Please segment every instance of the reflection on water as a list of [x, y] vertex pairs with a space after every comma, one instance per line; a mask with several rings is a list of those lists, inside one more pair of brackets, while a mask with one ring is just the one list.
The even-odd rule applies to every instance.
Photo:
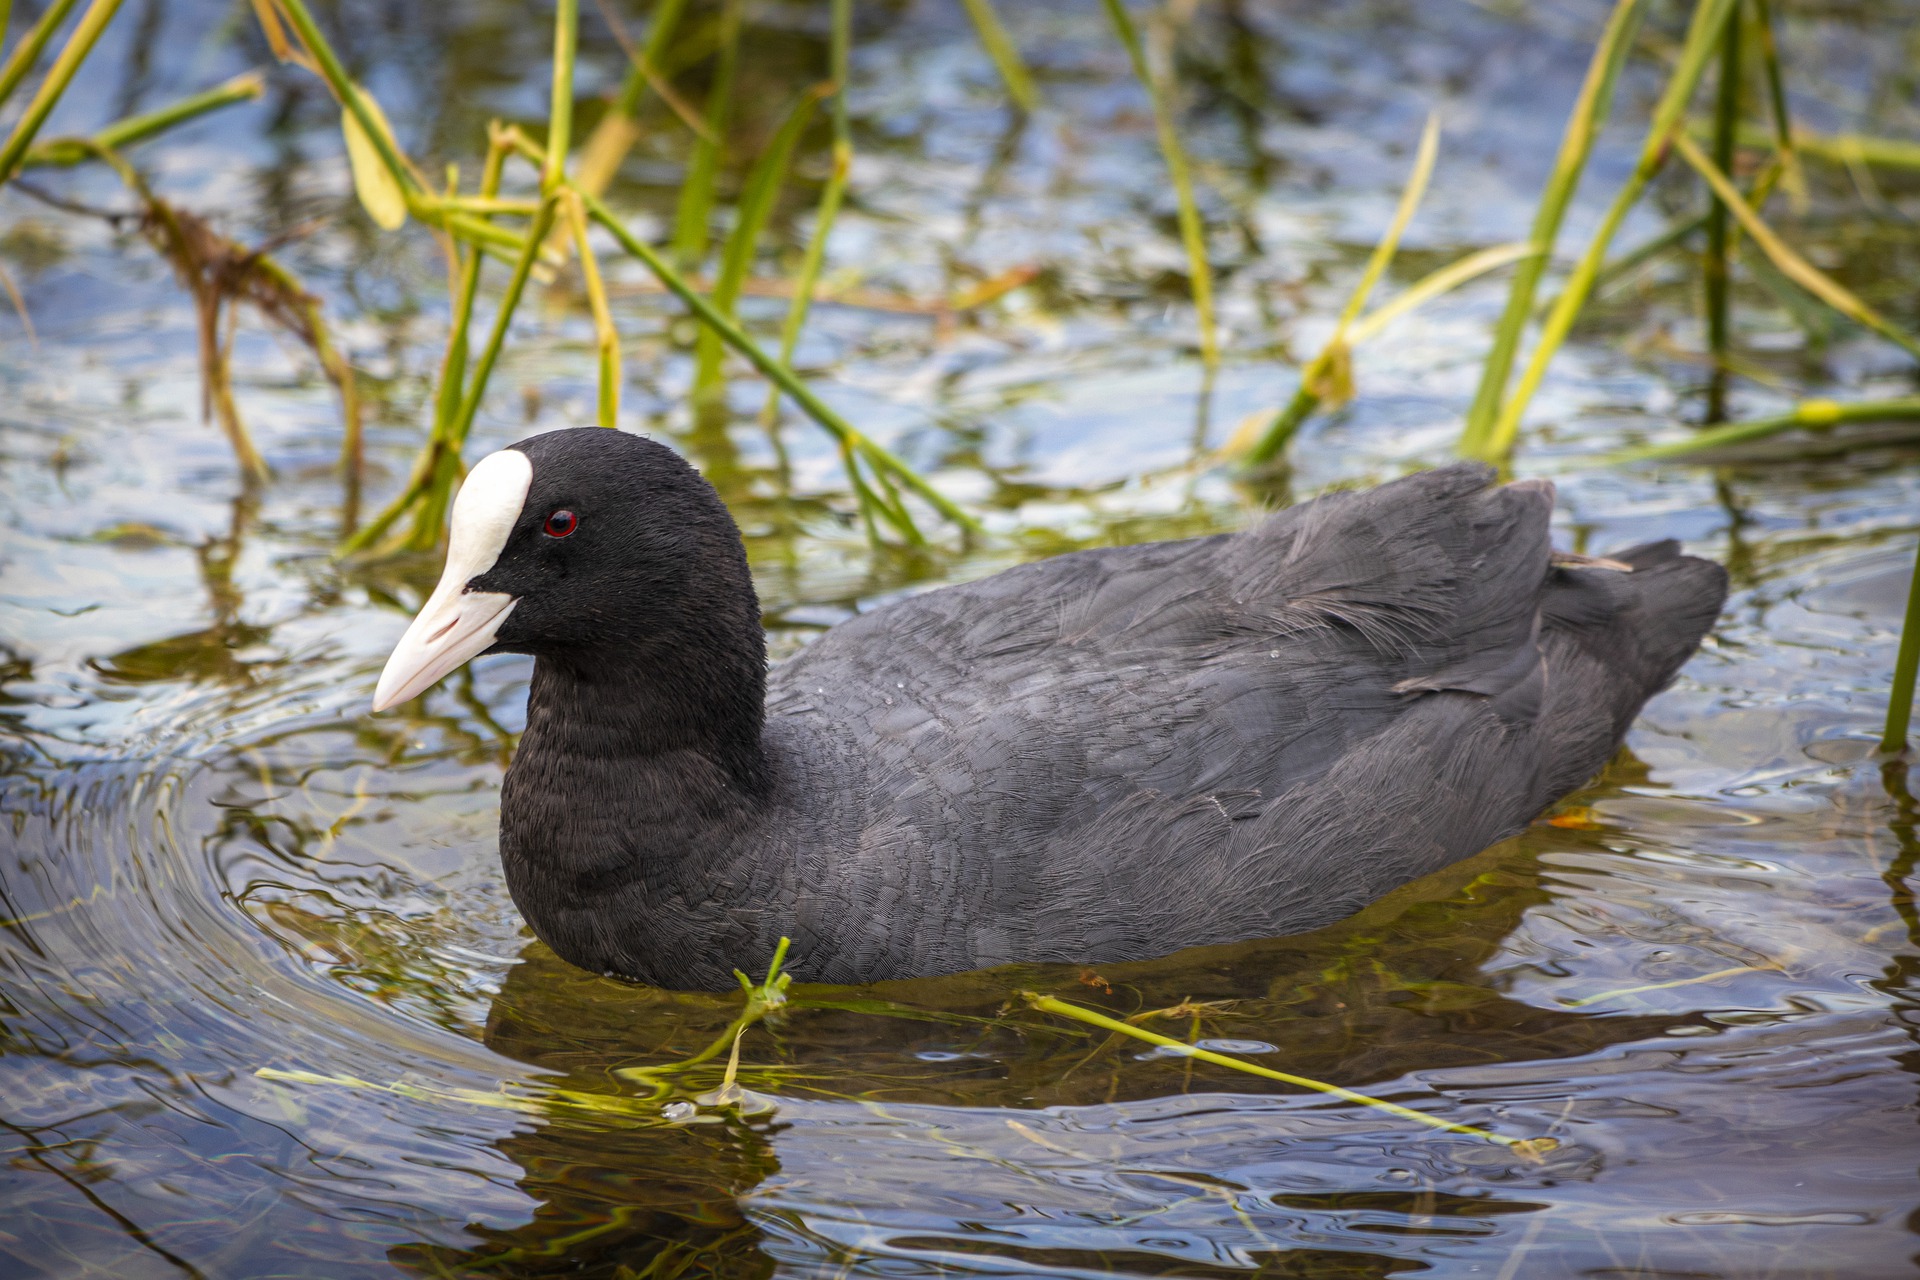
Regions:
[[[620, 1069], [683, 1061], [725, 1031], [739, 999], [644, 990], [572, 970], [528, 938], [493, 856], [498, 783], [524, 712], [525, 663], [489, 658], [398, 714], [365, 714], [379, 662], [438, 571], [430, 558], [343, 570], [326, 557], [341, 520], [333, 397], [316, 369], [241, 326], [234, 358], [240, 402], [278, 477], [250, 495], [199, 414], [191, 307], [139, 247], [9, 194], [0, 245], [41, 333], [0, 353], [6, 526], [0, 581], [0, 1246], [8, 1276], [498, 1275], [1871, 1276], [1910, 1274], [1920, 1190], [1920, 921], [1909, 885], [1920, 850], [1911, 778], [1872, 759], [1920, 507], [1912, 444], [1891, 436], [1789, 464], [1595, 474], [1575, 460], [1703, 410], [1693, 279], [1676, 263], [1629, 280], [1582, 331], [1542, 394], [1543, 428], [1524, 464], [1561, 482], [1565, 542], [1595, 552], [1672, 533], [1728, 562], [1737, 594], [1712, 643], [1646, 714], [1607, 773], [1530, 831], [1318, 933], [1122, 966], [1004, 970], [856, 990], [808, 989], [741, 1040], [740, 1080], [777, 1109], [664, 1115]], [[1444, 457], [1502, 293], [1492, 280], [1430, 307], [1358, 357], [1359, 398], [1297, 441], [1294, 473], [1253, 494], [1186, 468], [1197, 446], [1290, 394], [1294, 356], [1316, 350], [1392, 200], [1418, 120], [1441, 103], [1447, 150], [1397, 279], [1522, 233], [1601, 7], [1200, 6], [1180, 48], [1229, 357], [1209, 384], [1192, 353], [1183, 264], [1148, 115], [1097, 8], [1003, 6], [1048, 98], [1032, 119], [1008, 114], [958, 5], [859, 5], [854, 197], [829, 268], [846, 301], [819, 307], [797, 357], [839, 407], [985, 512], [994, 535], [975, 547], [871, 552], [844, 499], [833, 452], [800, 422], [767, 436], [755, 380], [690, 413], [691, 333], [639, 276], [613, 278], [636, 426], [677, 443], [721, 486], [744, 527], [778, 653], [887, 596], [1091, 543], [1186, 536], [1239, 526], [1255, 507]], [[330, 105], [291, 76], [259, 107], [200, 124], [148, 155], [169, 195], [260, 239], [324, 214], [328, 226], [284, 251], [334, 308], [369, 395], [369, 503], [397, 486], [416, 442], [445, 300], [423, 244], [376, 235], [347, 204]], [[326, 18], [424, 157], [458, 159], [488, 114], [539, 115], [545, 22], [496, 4], [385, 9], [354, 0]], [[1920, 134], [1893, 4], [1788, 10], [1795, 107], [1811, 127]], [[58, 130], [155, 105], [265, 56], [221, 8], [181, 0], [110, 31]], [[1895, 394], [1912, 376], [1881, 347], [1777, 300], [1759, 275], [1740, 284], [1746, 364], [1730, 386], [1736, 412], [1766, 412], [1796, 394]], [[1877, 307], [1916, 324], [1911, 191], [1883, 173], [1871, 203], [1844, 173], [1816, 171], [1815, 204], [1789, 231]], [[530, 315], [477, 428], [483, 447], [592, 416], [592, 334], [564, 279]], [[1040, 989], [1452, 1120], [1561, 1143], [1541, 1161], [1007, 1006], [1018, 988]], [[802, 4], [749, 9], [739, 163], [824, 62], [820, 15]], [[662, 115], [615, 190], [635, 216], [670, 217], [685, 140]], [[776, 224], [778, 269], [803, 243], [825, 141], [815, 137]], [[1575, 218], [1579, 235], [1634, 151], [1629, 126], [1608, 135]], [[588, 18], [586, 93], [618, 79], [618, 50]], [[1026, 283], [969, 311], [946, 300], [1013, 272]], [[674, 1078], [681, 1100], [721, 1083], [724, 1055]], [[747, 322], [773, 333], [780, 300], [748, 297]], [[702, 92], [697, 5], [683, 78]]]

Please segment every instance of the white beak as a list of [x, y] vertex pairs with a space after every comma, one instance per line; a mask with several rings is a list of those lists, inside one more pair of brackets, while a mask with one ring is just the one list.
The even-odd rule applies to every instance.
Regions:
[[518, 600], [509, 593], [470, 591], [467, 584], [493, 567], [513, 530], [532, 480], [531, 462], [524, 453], [509, 449], [490, 454], [473, 467], [453, 505], [447, 562], [437, 586], [392, 652], [377, 684], [372, 706], [377, 713], [415, 697], [490, 646]]

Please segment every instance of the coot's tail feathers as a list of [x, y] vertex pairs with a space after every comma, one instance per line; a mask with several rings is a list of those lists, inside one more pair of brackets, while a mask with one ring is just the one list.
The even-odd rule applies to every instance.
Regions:
[[1337, 493], [1277, 514], [1235, 542], [1227, 569], [1243, 607], [1263, 615], [1282, 633], [1329, 624], [1347, 626], [1418, 673], [1484, 662], [1531, 638], [1534, 598], [1548, 551], [1547, 528], [1553, 502], [1552, 486], [1538, 482], [1494, 487], [1492, 467], [1463, 463], [1418, 473], [1365, 492]]

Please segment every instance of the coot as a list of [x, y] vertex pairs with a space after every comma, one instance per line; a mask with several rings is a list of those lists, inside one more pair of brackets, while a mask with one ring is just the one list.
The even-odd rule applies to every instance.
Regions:
[[501, 793], [500, 852], [510, 893], [536, 933], [570, 963], [671, 988], [726, 988], [736, 967], [757, 971], [787, 934], [798, 979], [846, 983], [939, 974], [1017, 961], [1110, 962], [1310, 929], [1346, 916], [1388, 890], [1510, 836], [1604, 765], [1644, 701], [1668, 683], [1714, 621], [1725, 596], [1724, 571], [1663, 541], [1582, 565], [1549, 550], [1550, 484], [1497, 484], [1489, 467], [1459, 464], [1281, 510], [1244, 533], [1071, 553], [894, 602], [840, 624], [769, 672], [756, 596], [738, 530], [712, 487], [666, 446], [616, 431], [587, 427], [536, 435], [477, 463], [456, 499], [445, 575], [385, 666], [373, 706], [393, 707], [484, 651], [534, 654], [527, 722]]

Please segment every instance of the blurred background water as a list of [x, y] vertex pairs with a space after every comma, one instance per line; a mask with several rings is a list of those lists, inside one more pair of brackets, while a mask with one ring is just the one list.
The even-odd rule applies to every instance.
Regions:
[[[438, 570], [430, 558], [343, 567], [336, 398], [308, 354], [243, 317], [233, 336], [237, 399], [276, 476], [248, 490], [220, 433], [202, 424], [192, 302], [132, 228], [0, 192], [0, 251], [37, 331], [0, 310], [0, 1253], [8, 1276], [654, 1275], [1893, 1276], [1913, 1273], [1920, 1161], [1915, 804], [1873, 756], [1920, 517], [1920, 448], [1897, 433], [1711, 467], [1592, 469], [1596, 451], [1685, 433], [1705, 390], [1695, 270], [1677, 258], [1634, 275], [1584, 321], [1539, 396], [1518, 469], [1559, 482], [1561, 543], [1594, 552], [1668, 535], [1729, 564], [1735, 593], [1715, 637], [1642, 718], [1609, 771], [1528, 832], [1318, 933], [1113, 968], [1005, 970], [856, 991], [812, 990], [742, 1042], [747, 1079], [776, 1109], [659, 1126], [555, 1094], [636, 1095], [615, 1069], [682, 1058], [722, 1032], [739, 999], [651, 991], [570, 970], [531, 938], [505, 894], [493, 848], [499, 779], [523, 712], [527, 660], [489, 657], [398, 715], [367, 714], [377, 669]], [[886, 598], [1073, 547], [1238, 528], [1271, 504], [1448, 458], [1505, 286], [1493, 276], [1430, 304], [1356, 355], [1357, 398], [1295, 441], [1292, 471], [1254, 493], [1191, 463], [1251, 412], [1283, 404], [1387, 223], [1428, 110], [1445, 128], [1435, 180], [1387, 288], [1473, 249], [1523, 238], [1606, 5], [1596, 0], [1189, 4], [1176, 60], [1219, 286], [1225, 360], [1210, 380], [1198, 359], [1173, 203], [1147, 103], [1097, 3], [1003, 6], [1045, 103], [1015, 114], [957, 2], [857, 5], [852, 188], [797, 364], [835, 407], [983, 515], [991, 535], [969, 547], [872, 551], [850, 516], [835, 450], [804, 420], [786, 424], [791, 484], [755, 420], [764, 386], [739, 376], [730, 420], [689, 416], [692, 327], [642, 274], [608, 264], [629, 376], [625, 426], [672, 442], [717, 482], [745, 529], [777, 653]], [[446, 321], [446, 281], [424, 233], [379, 233], [354, 204], [334, 108], [317, 79], [276, 68], [264, 99], [197, 122], [138, 153], [159, 192], [247, 244], [269, 240], [322, 298], [369, 396], [369, 501], [396, 492], [422, 436]], [[444, 6], [340, 0], [319, 17], [421, 160], [475, 167], [485, 120], [544, 118], [551, 12], [498, 0]], [[1812, 129], [1920, 137], [1920, 12], [1907, 0], [1779, 4], [1794, 111]], [[48, 133], [80, 132], [271, 60], [246, 7], [207, 0], [134, 0], [87, 65]], [[1920, 325], [1920, 185], [1895, 173], [1815, 167], [1812, 203], [1779, 224], [1817, 262], [1909, 328]], [[1735, 414], [1757, 417], [1804, 397], [1914, 394], [1911, 363], [1885, 342], [1802, 315], [1743, 277]], [[565, 276], [523, 307], [468, 455], [593, 416], [593, 328]], [[1561, 1142], [1543, 1161], [1005, 1007], [1021, 987], [1130, 1013], [1184, 1006], [1145, 1025], [1468, 1123]], [[754, 0], [746, 12], [730, 191], [795, 96], [826, 75], [826, 5]], [[649, 237], [669, 223], [689, 137], [661, 107], [609, 197]], [[1636, 64], [1561, 242], [1578, 246], [1633, 160], [1659, 73]], [[808, 136], [764, 266], [791, 269], [828, 164], [824, 126]], [[582, 118], [626, 71], [621, 50], [593, 10], [582, 19]], [[131, 210], [110, 176], [85, 170], [36, 181], [71, 204]], [[1674, 179], [1628, 221], [1629, 244], [1694, 211], [1692, 185]], [[699, 94], [715, 9], [695, 4], [675, 82]], [[1017, 270], [1028, 283], [959, 314], [939, 300]], [[1655, 4], [1647, 44], [1671, 51], [1686, 14]], [[748, 297], [748, 326], [774, 335], [785, 303]], [[362, 1086], [261, 1079], [259, 1068], [357, 1079]]]

